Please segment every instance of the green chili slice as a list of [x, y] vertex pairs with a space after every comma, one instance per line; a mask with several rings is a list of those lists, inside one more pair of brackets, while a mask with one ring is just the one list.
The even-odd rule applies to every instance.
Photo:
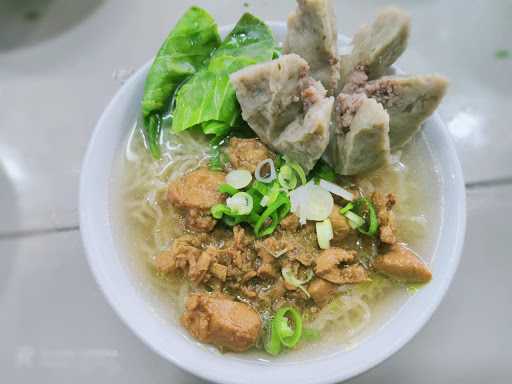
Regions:
[[[275, 315], [272, 321], [273, 325], [275, 324], [275, 329], [279, 338], [280, 342], [285, 346], [289, 348], [295, 347], [300, 340], [302, 335], [302, 319], [301, 315], [298, 311], [291, 307], [285, 307], [278, 310]], [[293, 323], [293, 328], [288, 324], [290, 319]]]
[[[283, 307], [277, 311], [270, 323], [266, 339], [264, 345], [265, 350], [271, 355], [275, 356], [281, 353], [283, 346], [290, 348], [294, 348], [302, 338], [303, 330], [303, 324], [301, 314], [295, 309], [291, 307]], [[290, 320], [292, 324], [290, 326]]]

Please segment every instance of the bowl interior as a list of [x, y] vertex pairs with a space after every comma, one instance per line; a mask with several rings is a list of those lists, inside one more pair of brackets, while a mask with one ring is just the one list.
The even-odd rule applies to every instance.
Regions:
[[[113, 235], [111, 216], [110, 195], [112, 168], [121, 145], [137, 117], [145, 79], [150, 62], [133, 75], [118, 92], [99, 120], [89, 145], [82, 169], [80, 191], [80, 221], [83, 240], [90, 266], [100, 287], [117, 314], [145, 343], [162, 356], [183, 368], [208, 380], [226, 383], [258, 382], [279, 383], [287, 382], [302, 383], [333, 383], [352, 377], [378, 364], [405, 344], [428, 320], [444, 295], [455, 272], [462, 246], [465, 228], [465, 193], [461, 170], [453, 145], [442, 122], [437, 113], [425, 123], [423, 137], [430, 145], [434, 157], [441, 164], [440, 173], [441, 218], [437, 248], [432, 258], [433, 281], [405, 302], [393, 318], [351, 350], [334, 353], [315, 359], [290, 359], [270, 361], [259, 359], [238, 358], [234, 355], [222, 355], [188, 338], [181, 327], [163, 320], [147, 304], [130, 274]], [[276, 37], [280, 42], [284, 37], [287, 26], [283, 23], [269, 23]], [[221, 31], [225, 34], [233, 26], [225, 26]]]

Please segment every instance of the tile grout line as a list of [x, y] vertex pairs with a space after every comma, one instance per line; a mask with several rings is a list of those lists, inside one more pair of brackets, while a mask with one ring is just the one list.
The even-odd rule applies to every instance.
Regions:
[[49, 234], [58, 233], [62, 233], [71, 232], [79, 230], [79, 225], [75, 225], [71, 226], [67, 226], [51, 228], [43, 229], [34, 229], [14, 231], [10, 232], [0, 233], [0, 240], [29, 238]]
[[[0, 233], [0, 240], [17, 239], [28, 238], [50, 234], [57, 233], [63, 233], [77, 231], [80, 229], [79, 225], [73, 225], [71, 226], [56, 227], [54, 228], [21, 230], [9, 232]], [[465, 186], [468, 191], [481, 189], [494, 187], [507, 186], [512, 185], [512, 177], [505, 178], [500, 178], [466, 183]]]
[[494, 187], [507, 186], [512, 185], [512, 177], [505, 177], [503, 178], [499, 178], [480, 181], [470, 182], [466, 182], [465, 186], [467, 190], [471, 190], [487, 188]]

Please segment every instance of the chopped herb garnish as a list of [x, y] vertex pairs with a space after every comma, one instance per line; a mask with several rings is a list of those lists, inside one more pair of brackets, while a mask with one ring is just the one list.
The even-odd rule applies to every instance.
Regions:
[[366, 197], [358, 198], [354, 203], [354, 212], [364, 219], [367, 225], [363, 225], [358, 227], [358, 231], [368, 236], [372, 237], [376, 235], [378, 230], [378, 219], [377, 215], [376, 210], [372, 202]]
[[295, 309], [291, 307], [285, 307], [278, 310], [271, 321], [267, 333], [267, 337], [264, 346], [266, 351], [270, 354], [275, 356], [282, 352], [283, 347], [294, 348], [302, 338], [303, 327], [301, 314]]

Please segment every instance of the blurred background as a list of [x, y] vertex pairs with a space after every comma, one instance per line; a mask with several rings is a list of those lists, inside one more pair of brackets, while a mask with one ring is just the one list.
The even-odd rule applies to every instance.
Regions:
[[[77, 204], [80, 164], [94, 125], [110, 99], [135, 70], [152, 57], [177, 19], [191, 4], [199, 5], [212, 13], [220, 25], [234, 23], [244, 10], [267, 20], [284, 20], [294, 5], [294, 0], [201, 0], [187, 1], [151, 0], [0, 0], [0, 383], [112, 383], [199, 383], [197, 379], [175, 368], [144, 346], [117, 318], [101, 294], [86, 263], [79, 232]], [[512, 254], [508, 241], [512, 235], [512, 122], [512, 0], [483, 1], [441, 0], [393, 1], [375, 0], [335, 1], [339, 32], [351, 36], [361, 24], [372, 20], [378, 8], [390, 4], [400, 5], [412, 15], [412, 31], [409, 47], [397, 64], [408, 72], [446, 74], [452, 85], [439, 111], [456, 143], [466, 180], [468, 217], [467, 237], [461, 264], [450, 291], [428, 325], [403, 349], [380, 366], [354, 379], [352, 383], [454, 383], [509, 382], [512, 378], [512, 280]]]

